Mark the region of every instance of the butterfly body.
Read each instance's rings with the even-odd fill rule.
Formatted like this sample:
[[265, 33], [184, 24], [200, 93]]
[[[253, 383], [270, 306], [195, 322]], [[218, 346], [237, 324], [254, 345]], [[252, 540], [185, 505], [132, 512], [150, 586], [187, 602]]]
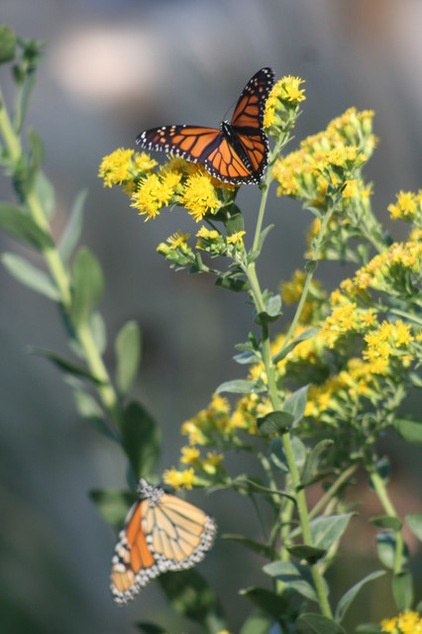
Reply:
[[216, 532], [216, 525], [213, 519], [207, 515], [200, 509], [177, 497], [168, 493], [162, 488], [153, 486], [141, 479], [138, 486], [139, 500], [134, 504], [129, 512], [119, 538], [112, 561], [111, 582], [111, 590], [115, 601], [120, 604], [125, 604], [131, 599], [150, 581], [166, 571], [180, 571], [194, 566], [201, 561], [212, 546]]
[[211, 175], [225, 182], [236, 185], [244, 183], [259, 183], [268, 161], [268, 140], [263, 130], [263, 119], [266, 100], [274, 82], [274, 74], [270, 68], [263, 68], [252, 77], [243, 90], [234, 110], [231, 121], [222, 121], [219, 129], [201, 126], [181, 125], [164, 126], [148, 130], [138, 135], [136, 141], [140, 146], [150, 150], [169, 152], [195, 163], [202, 163]]

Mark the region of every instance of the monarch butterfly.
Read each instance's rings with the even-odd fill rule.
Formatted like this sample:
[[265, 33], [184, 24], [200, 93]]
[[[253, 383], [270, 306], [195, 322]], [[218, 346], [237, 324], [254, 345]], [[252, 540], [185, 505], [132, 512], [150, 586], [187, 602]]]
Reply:
[[236, 185], [243, 183], [259, 183], [267, 165], [268, 149], [268, 140], [262, 128], [266, 100], [274, 82], [274, 72], [269, 68], [261, 68], [249, 81], [244, 88], [236, 105], [231, 121], [221, 121], [220, 129], [200, 126], [180, 125], [165, 126], [144, 131], [136, 139], [137, 144], [148, 150], [162, 150], [196, 163], [202, 163], [207, 171], [213, 176], [222, 181]]
[[150, 580], [167, 571], [180, 571], [194, 566], [203, 559], [207, 551], [212, 547], [217, 528], [215, 521], [200, 509], [158, 487], [153, 486], [140, 478], [138, 485], [139, 498], [129, 511], [112, 559], [111, 581], [110, 585], [114, 600], [120, 604], [125, 604], [137, 594]]

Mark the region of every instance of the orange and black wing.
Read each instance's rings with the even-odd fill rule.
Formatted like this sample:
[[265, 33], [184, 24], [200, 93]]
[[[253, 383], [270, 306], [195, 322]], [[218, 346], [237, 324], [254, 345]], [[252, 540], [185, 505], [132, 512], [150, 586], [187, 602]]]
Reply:
[[169, 570], [178, 571], [192, 567], [204, 558], [205, 554], [212, 546], [216, 532], [216, 523], [200, 509], [172, 495], [166, 493], [163, 489], [151, 486], [141, 478], [138, 490], [142, 498], [131, 509], [119, 538], [112, 561], [111, 582], [111, 590], [115, 601], [120, 604], [125, 604], [131, 599], [152, 579]]
[[142, 132], [136, 139], [137, 144], [146, 149], [156, 151], [163, 151], [168, 152], [192, 162], [204, 162], [211, 152], [220, 144], [222, 137], [221, 131], [215, 128], [204, 127], [200, 126], [177, 125], [155, 128]]

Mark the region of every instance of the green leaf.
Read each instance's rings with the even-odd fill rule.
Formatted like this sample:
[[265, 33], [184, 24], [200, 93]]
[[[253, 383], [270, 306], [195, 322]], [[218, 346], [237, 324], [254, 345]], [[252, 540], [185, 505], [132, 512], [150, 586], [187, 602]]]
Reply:
[[357, 626], [355, 630], [356, 634], [381, 634], [382, 632], [381, 626], [378, 624], [372, 623], [368, 623], [366, 624], [362, 624]]
[[235, 380], [228, 381], [221, 384], [215, 389], [216, 393], [220, 393], [224, 392], [235, 393], [247, 394], [252, 393], [258, 393], [264, 391], [263, 387], [258, 388], [256, 382], [244, 379], [233, 379]]
[[125, 519], [130, 508], [137, 499], [137, 495], [132, 492], [108, 489], [104, 490], [94, 490], [90, 491], [90, 496], [96, 505], [100, 513], [107, 522], [119, 528], [123, 526]]
[[107, 336], [105, 323], [103, 318], [101, 314], [96, 311], [91, 315], [90, 322], [90, 329], [96, 346], [98, 351], [101, 355], [105, 352], [107, 344]]
[[30, 173], [34, 179], [36, 174], [36, 173], [42, 165], [44, 161], [45, 157], [45, 153], [44, 144], [41, 138], [33, 128], [29, 128], [27, 133], [28, 137], [29, 145], [29, 161]]
[[4, 253], [1, 259], [7, 271], [23, 284], [40, 294], [54, 301], [59, 301], [60, 297], [57, 289], [50, 278], [45, 273], [34, 266], [27, 260], [13, 253]]
[[345, 514], [333, 515], [329, 517], [318, 517], [311, 522], [311, 528], [312, 542], [315, 547], [323, 548], [328, 551], [341, 537], [345, 531], [354, 513], [347, 513]]
[[99, 302], [103, 292], [104, 286], [104, 279], [100, 264], [95, 256], [85, 247], [80, 249], [76, 257], [73, 268], [73, 294], [71, 312], [72, 321], [76, 328], [87, 321]]
[[414, 599], [413, 582], [412, 575], [408, 572], [402, 572], [393, 576], [392, 585], [393, 593], [397, 608], [400, 612], [411, 609]]
[[283, 442], [281, 438], [273, 438], [270, 443], [270, 459], [273, 465], [285, 473], [289, 472], [289, 469], [283, 446]]
[[0, 64], [9, 62], [14, 59], [15, 55], [16, 47], [16, 36], [12, 29], [4, 24], [0, 26]]
[[135, 627], [146, 634], [169, 634], [168, 630], [158, 625], [154, 624], [150, 622], [139, 622], [135, 624]]
[[409, 514], [405, 516], [406, 522], [409, 528], [416, 537], [422, 542], [422, 515], [418, 514]]
[[240, 596], [245, 596], [254, 604], [263, 611], [272, 616], [273, 619], [277, 619], [288, 611], [289, 607], [289, 603], [287, 599], [269, 590], [258, 587], [250, 587], [239, 591]]
[[249, 253], [248, 256], [248, 262], [252, 262], [256, 260], [258, 257], [262, 249], [264, 243], [269, 233], [274, 227], [276, 225], [269, 225], [261, 232], [259, 238], [257, 248]]
[[390, 529], [396, 531], [400, 531], [403, 525], [401, 521], [398, 517], [393, 517], [386, 515], [377, 516], [370, 518], [370, 522], [376, 526], [380, 528], [386, 529]]
[[269, 297], [266, 302], [265, 306], [265, 310], [257, 315], [255, 319], [255, 323], [266, 323], [271, 322], [276, 320], [280, 317], [282, 304], [281, 297], [279, 294], [274, 294]]
[[264, 556], [268, 558], [271, 556], [272, 550], [271, 548], [265, 545], [247, 538], [242, 535], [234, 534], [223, 534], [221, 537], [224, 539], [235, 541], [241, 544], [250, 550]]
[[414, 444], [422, 444], [422, 422], [413, 419], [407, 418], [399, 418], [395, 419], [393, 425], [399, 434], [407, 441]]
[[244, 221], [242, 213], [240, 212], [235, 213], [228, 218], [225, 222], [227, 233], [228, 236], [232, 235], [240, 231], [244, 230]]
[[290, 351], [291, 351], [295, 348], [297, 344], [303, 341], [313, 337], [319, 332], [319, 328], [312, 328], [303, 332], [297, 337], [289, 344], [276, 355], [274, 356], [273, 361], [275, 364], [284, 359]]
[[90, 371], [70, 361], [51, 351], [44, 349], [31, 346], [27, 348], [27, 353], [35, 355], [45, 357], [65, 373], [68, 374], [85, 379], [88, 379], [96, 384], [101, 384], [101, 381], [96, 378]]
[[295, 621], [295, 632], [298, 634], [347, 634], [345, 630], [337, 623], [333, 620], [319, 614], [308, 613], [304, 613]]
[[[376, 535], [378, 557], [385, 567], [389, 569], [394, 569], [395, 561], [395, 554], [397, 546], [397, 539], [395, 533], [381, 531]], [[407, 546], [404, 544], [404, 551], [402, 554], [400, 565], [403, 569], [403, 566], [407, 565], [409, 559]]]
[[284, 403], [283, 407], [283, 411], [292, 414], [294, 419], [292, 424], [292, 428], [299, 423], [303, 419], [305, 411], [307, 400], [307, 392], [309, 388], [309, 385], [307, 385], [297, 390], [287, 397]]
[[283, 411], [273, 411], [263, 417], [257, 419], [258, 432], [262, 435], [267, 435], [277, 433], [283, 434], [288, 431], [293, 423], [294, 419], [293, 415]]
[[340, 600], [337, 606], [335, 613], [335, 619], [338, 623], [342, 621], [348, 609], [358, 593], [364, 585], [380, 577], [385, 575], [385, 571], [377, 571], [368, 575], [357, 583], [346, 592]]
[[291, 439], [293, 454], [296, 465], [300, 471], [304, 465], [306, 461], [307, 453], [306, 448], [302, 441], [298, 437], [294, 436]]
[[315, 564], [318, 560], [325, 556], [327, 551], [324, 549], [318, 548], [304, 544], [299, 544], [287, 548], [288, 552], [299, 559], [304, 559], [311, 565]]
[[80, 238], [83, 225], [83, 212], [85, 203], [87, 196], [87, 190], [83, 189], [77, 196], [73, 204], [68, 222], [58, 247], [63, 261], [67, 264]]
[[36, 193], [41, 203], [44, 214], [47, 219], [51, 219], [54, 214], [56, 202], [55, 197], [55, 190], [50, 180], [46, 176], [42, 170], [38, 170], [35, 175], [34, 185]]
[[295, 564], [291, 562], [275, 561], [264, 566], [263, 571], [270, 576], [281, 581], [289, 588], [297, 592], [308, 599], [313, 601], [317, 601], [317, 596], [315, 592], [309, 567], [299, 564]]
[[224, 288], [236, 292], [243, 292], [249, 290], [249, 283], [245, 280], [237, 277], [229, 271], [216, 279], [215, 285], [219, 287]]
[[29, 215], [21, 208], [8, 203], [0, 203], [0, 228], [14, 238], [21, 241], [35, 249], [40, 250], [53, 246], [53, 242], [50, 236], [37, 226]]
[[120, 441], [106, 419], [103, 411], [98, 403], [92, 395], [81, 388], [79, 382], [68, 380], [74, 392], [74, 396], [77, 410], [80, 416], [86, 419], [93, 428], [98, 432], [115, 441]]
[[128, 321], [120, 330], [116, 338], [115, 347], [115, 351], [117, 363], [116, 372], [116, 381], [119, 392], [123, 397], [127, 396], [131, 389], [136, 378], [138, 371], [140, 359], [140, 333], [138, 325], [135, 321]]
[[127, 455], [135, 476], [149, 478], [155, 471], [160, 455], [160, 434], [157, 426], [154, 420], [141, 403], [133, 402], [128, 405], [124, 412], [124, 417], [121, 431], [122, 435], [122, 445]]
[[177, 572], [170, 572], [163, 575], [157, 579], [175, 610], [179, 613], [203, 625], [207, 622], [211, 621], [215, 623], [216, 629], [223, 629], [225, 625], [222, 615], [222, 610], [217, 598], [204, 578], [194, 569]]
[[311, 451], [309, 455], [307, 456], [302, 474], [301, 475], [301, 485], [304, 487], [308, 486], [312, 481], [318, 468], [320, 456], [335, 442], [330, 439], [324, 439], [317, 444]]
[[253, 363], [257, 363], [261, 360], [259, 355], [255, 352], [253, 351], [245, 350], [245, 351], [239, 354], [234, 356], [233, 359], [238, 363], [242, 365], [252, 364]]
[[267, 634], [271, 631], [271, 634], [281, 634], [281, 629], [273, 630], [273, 621], [268, 615], [263, 613], [259, 611], [252, 614], [244, 623], [240, 631], [240, 634]]

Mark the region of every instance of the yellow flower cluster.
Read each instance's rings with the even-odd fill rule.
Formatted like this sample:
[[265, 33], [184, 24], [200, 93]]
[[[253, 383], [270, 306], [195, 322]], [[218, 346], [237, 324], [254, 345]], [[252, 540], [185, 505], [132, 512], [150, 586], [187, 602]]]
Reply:
[[405, 221], [413, 222], [417, 227], [422, 228], [422, 189], [417, 193], [400, 191], [396, 196], [396, 203], [388, 205], [388, 210], [393, 220], [401, 219]]
[[401, 613], [396, 617], [389, 619], [385, 619], [381, 621], [382, 632], [393, 634], [413, 634], [422, 633], [422, 618], [418, 612], [414, 611], [407, 611], [402, 613]]
[[235, 188], [210, 176], [203, 166], [187, 162], [179, 158], [170, 158], [164, 166], [156, 168], [158, 164], [145, 153], [136, 153], [132, 150], [120, 149], [103, 158], [99, 171], [99, 176], [104, 180], [104, 186], [121, 185], [124, 191], [131, 199], [131, 206], [138, 210], [139, 214], [145, 216], [146, 220], [154, 218], [159, 215], [164, 207], [179, 205], [184, 207], [197, 223], [207, 214], [214, 214], [219, 210], [226, 200], [231, 198]]
[[[313, 280], [310, 285], [305, 303], [300, 316], [299, 323], [310, 325], [317, 321], [321, 315], [321, 310], [326, 300], [327, 294], [322, 288], [321, 284], [317, 281]], [[304, 271], [296, 270], [290, 280], [282, 283], [280, 287], [280, 293], [284, 304], [290, 305], [294, 303], [298, 303], [301, 297], [306, 279], [306, 275]]]
[[[269, 94], [266, 104], [266, 109], [264, 117], [264, 128], [271, 133], [271, 128], [282, 128], [289, 124], [294, 123], [294, 119], [297, 114], [299, 104], [306, 99], [304, 89], [299, 88], [305, 81], [299, 77], [289, 76], [285, 76], [276, 83]], [[293, 117], [289, 116], [291, 112]]]
[[333, 120], [324, 132], [309, 137], [300, 143], [300, 149], [276, 161], [273, 170], [273, 175], [280, 185], [277, 192], [279, 196], [285, 195], [302, 199], [316, 206], [323, 206], [330, 181], [334, 185], [341, 183], [338, 179], [338, 169], [342, 170], [346, 176], [346, 183], [342, 193], [343, 198], [347, 200], [354, 197], [367, 194], [367, 187], [354, 175], [370, 157], [375, 146], [376, 139], [372, 132], [372, 124], [373, 112], [369, 111], [358, 112], [355, 108], [351, 108], [340, 117]]

